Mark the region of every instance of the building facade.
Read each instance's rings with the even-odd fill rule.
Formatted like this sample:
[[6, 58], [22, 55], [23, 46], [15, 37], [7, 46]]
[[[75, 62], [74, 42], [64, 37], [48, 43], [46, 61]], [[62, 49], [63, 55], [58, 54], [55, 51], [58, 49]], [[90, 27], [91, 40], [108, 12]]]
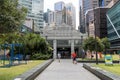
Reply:
[[[108, 5], [112, 0], [82, 0], [82, 5], [81, 3], [82, 11], [81, 9], [82, 19], [81, 17], [82, 27], [83, 25], [85, 29], [87, 32], [87, 29], [85, 25], [87, 25], [85, 23], [85, 19], [87, 12], [88, 11], [92, 9], [94, 9], [98, 7], [104, 7]], [[94, 12], [93, 13], [94, 15]]]
[[94, 22], [95, 30], [96, 30], [95, 33], [96, 31], [95, 35], [100, 38], [108, 37], [107, 36], [107, 24], [106, 13], [108, 9], [109, 8], [101, 8], [103, 7], [94, 9], [94, 20], [95, 18]]
[[85, 14], [87, 10], [99, 7], [103, 7], [108, 5], [112, 0], [82, 0], [82, 4], [83, 14]]
[[44, 19], [46, 24], [49, 25], [55, 25], [55, 11], [52, 11], [48, 9], [47, 12], [44, 13]]
[[62, 25], [60, 24], [64, 23], [70, 26], [75, 29], [76, 27], [76, 13], [75, 8], [72, 3], [65, 4], [65, 3], [60, 1], [60, 2], [55, 3], [54, 5], [55, 11], [48, 10], [44, 15], [45, 22], [49, 25]]
[[90, 24], [89, 22], [88, 29], [89, 27], [88, 32], [88, 36], [91, 37], [95, 37], [95, 27], [93, 22], [91, 22]]
[[112, 0], [108, 5], [107, 7], [110, 8], [119, 0]]
[[[62, 24], [63, 22], [63, 12], [61, 11], [56, 11], [55, 14], [55, 24], [58, 25]], [[64, 21], [64, 23], [65, 23], [65, 22]]]
[[40, 32], [43, 28], [44, 23], [42, 22], [44, 21], [43, 18], [43, 12], [44, 4], [44, 0], [19, 0], [20, 7], [21, 6], [23, 6], [27, 8], [28, 10], [27, 16], [26, 19], [29, 19], [34, 20], [34, 24], [35, 30], [33, 31], [38, 32]]
[[74, 27], [75, 29], [76, 27], [76, 11], [74, 5], [72, 3], [68, 3], [67, 5], [66, 3], [67, 16], [67, 24]]
[[48, 38], [46, 39], [51, 45], [52, 48], [53, 46], [53, 57], [56, 58], [57, 58], [57, 53], [61, 53], [61, 57], [64, 58], [71, 58], [71, 53], [75, 51], [76, 52], [78, 57], [80, 57], [81, 53], [80, 53], [82, 46], [81, 48], [82, 42], [83, 40], [87, 38], [86, 34], [83, 34], [74, 29], [70, 26], [63, 23], [63, 24], [51, 27], [47, 26], [45, 28], [42, 36], [45, 38]]
[[62, 1], [58, 2], [57, 1], [54, 5], [54, 10], [57, 11], [62, 11], [64, 9], [65, 5], [66, 4]]
[[111, 43], [111, 49], [116, 50], [114, 49], [119, 50], [120, 48], [120, 13], [119, 15], [120, 11], [120, 1], [119, 1], [113, 6], [112, 7], [112, 8], [108, 10], [107, 15], [106, 13], [107, 17], [107, 21], [108, 35], [109, 40]]

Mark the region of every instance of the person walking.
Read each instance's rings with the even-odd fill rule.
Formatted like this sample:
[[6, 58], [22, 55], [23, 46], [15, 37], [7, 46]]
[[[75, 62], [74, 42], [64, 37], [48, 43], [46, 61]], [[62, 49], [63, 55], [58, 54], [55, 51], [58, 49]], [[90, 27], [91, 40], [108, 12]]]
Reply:
[[61, 56], [60, 52], [59, 54], [58, 52], [58, 60], [60, 63]]
[[76, 58], [77, 56], [75, 52], [74, 51], [71, 55], [71, 56], [73, 60], [73, 64], [77, 64]]

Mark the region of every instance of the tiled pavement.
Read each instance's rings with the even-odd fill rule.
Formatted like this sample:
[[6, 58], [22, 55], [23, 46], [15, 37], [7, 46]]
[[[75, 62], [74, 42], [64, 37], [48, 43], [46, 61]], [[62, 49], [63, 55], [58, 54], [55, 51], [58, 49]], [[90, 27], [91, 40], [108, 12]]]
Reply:
[[73, 65], [72, 60], [68, 59], [62, 59], [60, 63], [59, 64], [58, 60], [56, 60], [42, 72], [35, 80], [101, 80], [98, 78], [94, 75], [82, 67], [82, 63], [74, 64]]

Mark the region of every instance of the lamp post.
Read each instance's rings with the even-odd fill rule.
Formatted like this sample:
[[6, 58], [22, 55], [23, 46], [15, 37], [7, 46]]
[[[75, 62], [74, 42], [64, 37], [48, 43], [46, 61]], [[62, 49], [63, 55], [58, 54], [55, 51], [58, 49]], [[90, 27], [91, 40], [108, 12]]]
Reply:
[[97, 49], [97, 44], [96, 33], [97, 31], [96, 32], [96, 27], [95, 23], [96, 25], [95, 20], [96, 22], [95, 15], [95, 9], [93, 9], [94, 13], [94, 26], [95, 32], [94, 30], [95, 38], [95, 48], [96, 60], [96, 64], [98, 64], [98, 60]]
[[[82, 35], [81, 38], [81, 46], [82, 48], [83, 37]], [[83, 58], [83, 48], [82, 50], [82, 60]]]
[[81, 36], [81, 45], [82, 47], [83, 37], [83, 36]]
[[32, 31], [34, 34], [34, 27], [35, 29], [34, 23], [34, 19], [32, 19]]
[[48, 36], [46, 34], [45, 38], [47, 42], [47, 40]]

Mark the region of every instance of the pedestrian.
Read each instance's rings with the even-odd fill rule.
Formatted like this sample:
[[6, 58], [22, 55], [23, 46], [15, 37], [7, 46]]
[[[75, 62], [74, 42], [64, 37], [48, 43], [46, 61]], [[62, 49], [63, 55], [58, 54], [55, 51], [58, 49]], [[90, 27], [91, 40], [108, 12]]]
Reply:
[[73, 64], [77, 64], [76, 58], [77, 56], [75, 52], [74, 51], [71, 55], [71, 56], [73, 60]]
[[58, 52], [58, 60], [60, 63], [61, 56], [60, 52], [59, 54]]
[[10, 59], [10, 52], [8, 52], [6, 56], [7, 56], [7, 59]]

